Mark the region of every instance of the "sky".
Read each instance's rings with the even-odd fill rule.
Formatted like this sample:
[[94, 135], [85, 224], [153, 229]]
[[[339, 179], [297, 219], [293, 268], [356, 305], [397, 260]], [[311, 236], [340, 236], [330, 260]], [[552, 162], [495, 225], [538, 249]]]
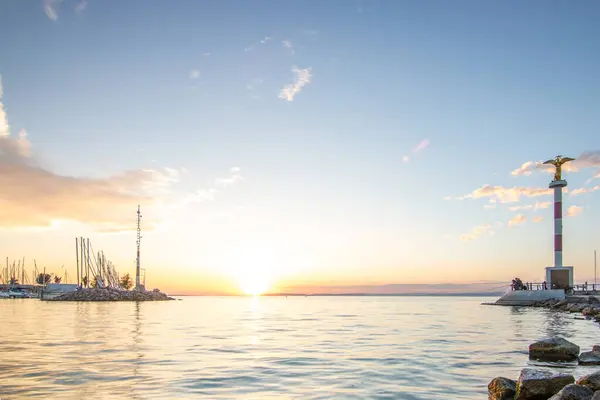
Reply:
[[517, 276], [526, 281], [543, 281], [545, 267], [553, 264], [552, 196], [547, 189], [553, 174], [539, 163], [560, 154], [576, 158], [563, 172], [568, 184], [564, 196], [564, 265], [575, 265], [575, 281], [594, 281], [593, 250], [599, 249], [600, 191], [600, 3], [592, 1], [387, 1], [381, 0], [233, 1], [12, 0], [0, 2], [0, 73], [2, 81], [0, 117], [0, 255], [11, 261], [24, 258], [27, 272], [36, 267], [75, 279], [75, 237], [89, 237], [95, 252], [101, 249], [121, 274], [135, 272], [137, 204], [142, 208], [142, 267], [146, 270], [147, 286], [182, 294], [232, 294], [251, 291], [330, 291], [360, 285], [422, 284], [499, 286]]

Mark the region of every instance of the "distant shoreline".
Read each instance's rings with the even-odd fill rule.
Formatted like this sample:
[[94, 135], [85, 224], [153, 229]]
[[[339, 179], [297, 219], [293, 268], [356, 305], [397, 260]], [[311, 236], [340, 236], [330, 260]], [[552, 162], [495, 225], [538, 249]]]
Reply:
[[[389, 294], [367, 293], [321, 294], [284, 293], [264, 294], [258, 297], [494, 297], [501, 296], [504, 292], [490, 292], [474, 293], [397, 293]], [[170, 296], [185, 297], [252, 297], [254, 296], [248, 295], [218, 294], [170, 294]]]

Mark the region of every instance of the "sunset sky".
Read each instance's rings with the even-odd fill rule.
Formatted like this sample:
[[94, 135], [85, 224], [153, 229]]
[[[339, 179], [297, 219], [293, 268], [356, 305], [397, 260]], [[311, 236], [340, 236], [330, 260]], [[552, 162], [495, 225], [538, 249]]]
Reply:
[[265, 286], [269, 291], [320, 290], [328, 286], [441, 283], [504, 282], [516, 276], [541, 282], [545, 267], [553, 264], [553, 215], [548, 184], [553, 175], [535, 164], [561, 154], [577, 158], [563, 174], [569, 183], [564, 198], [564, 263], [575, 266], [575, 280], [593, 282], [593, 251], [600, 248], [600, 3], [593, 1], [415, 1], [353, 0], [261, 1], [22, 0], [0, 2], [0, 72], [2, 80], [0, 122], [0, 259], [25, 259], [29, 272], [35, 263], [61, 275], [61, 265], [75, 278], [75, 236], [89, 237], [95, 250], [103, 250], [121, 273], [134, 272], [136, 205], [141, 204], [143, 216], [142, 263], [148, 274], [148, 285], [173, 293], [238, 293], [246, 287]]

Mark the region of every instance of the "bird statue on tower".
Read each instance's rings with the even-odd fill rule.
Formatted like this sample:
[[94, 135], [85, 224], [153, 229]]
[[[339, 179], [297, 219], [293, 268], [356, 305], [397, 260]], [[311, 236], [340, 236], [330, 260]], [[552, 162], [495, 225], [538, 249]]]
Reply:
[[547, 164], [554, 165], [555, 167], [554, 181], [558, 181], [562, 180], [562, 175], [561, 177], [562, 169], [562, 165], [570, 161], [574, 161], [576, 159], [568, 157], [563, 157], [559, 155], [556, 158], [546, 161], [542, 164]]

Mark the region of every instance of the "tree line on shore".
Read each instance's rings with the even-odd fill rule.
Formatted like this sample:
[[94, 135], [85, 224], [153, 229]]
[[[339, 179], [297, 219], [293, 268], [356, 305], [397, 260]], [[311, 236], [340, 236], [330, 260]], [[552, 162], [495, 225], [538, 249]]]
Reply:
[[[62, 277], [55, 275], [48, 273], [40, 273], [36, 278], [36, 283], [40, 285], [44, 285], [52, 283], [61, 283]], [[119, 281], [119, 285], [122, 289], [129, 290], [133, 287], [133, 281], [129, 273], [127, 273], [121, 277]], [[90, 287], [94, 288], [98, 288], [98, 280], [96, 276], [90, 281]], [[88, 285], [88, 277], [83, 277], [81, 284], [85, 287]]]

